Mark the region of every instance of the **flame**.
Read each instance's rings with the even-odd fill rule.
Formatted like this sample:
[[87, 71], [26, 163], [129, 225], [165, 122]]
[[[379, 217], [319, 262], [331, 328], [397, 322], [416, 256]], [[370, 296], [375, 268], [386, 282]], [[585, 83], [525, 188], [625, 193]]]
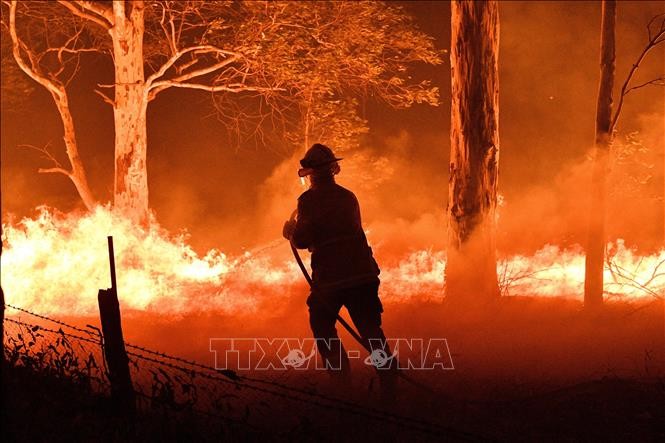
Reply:
[[[171, 236], [154, 222], [144, 229], [113, 213], [108, 207], [99, 207], [86, 215], [64, 214], [42, 207], [35, 218], [25, 218], [18, 223], [3, 225], [2, 283], [7, 302], [46, 314], [93, 315], [97, 312], [96, 292], [111, 285], [105, 236], [114, 235], [119, 296], [123, 309], [147, 311], [163, 314], [180, 314], [209, 311], [232, 312], [259, 310], [263, 304], [276, 305], [294, 292], [301, 295], [305, 290], [298, 268], [290, 257], [275, 252], [281, 245], [287, 250], [286, 241], [279, 241], [260, 250], [231, 257], [214, 248], [201, 257], [187, 243], [187, 235]], [[584, 256], [581, 248], [562, 249], [553, 245], [547, 245], [531, 256], [513, 256], [501, 261], [498, 266], [499, 281], [505, 295], [582, 298], [584, 277]], [[635, 300], [661, 297], [665, 288], [665, 250], [649, 256], [641, 256], [626, 247], [621, 240], [608, 248], [611, 259], [605, 271], [606, 293], [611, 297]], [[445, 251], [422, 250], [411, 253], [392, 266], [383, 267], [381, 293], [384, 301], [391, 303], [442, 298], [444, 283]], [[381, 263], [381, 248], [375, 251]]]

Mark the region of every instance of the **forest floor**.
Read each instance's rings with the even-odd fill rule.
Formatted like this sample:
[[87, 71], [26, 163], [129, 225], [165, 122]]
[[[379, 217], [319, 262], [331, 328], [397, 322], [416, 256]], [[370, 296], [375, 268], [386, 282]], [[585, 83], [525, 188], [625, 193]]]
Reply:
[[[658, 300], [639, 303], [613, 301], [597, 312], [585, 312], [578, 301], [510, 296], [491, 308], [480, 311], [462, 310], [431, 302], [384, 305], [384, 329], [390, 338], [446, 338], [455, 369], [426, 371], [408, 370], [408, 376], [429, 387], [429, 392], [401, 381], [396, 401], [388, 403], [379, 399], [374, 372], [360, 360], [352, 361], [354, 378], [348, 390], [328, 385], [327, 375], [317, 371], [252, 372], [246, 375], [269, 378], [294, 387], [309, 388], [315, 385], [320, 392], [405, 416], [426, 420], [453, 431], [443, 437], [450, 440], [541, 441], [663, 441], [665, 434], [665, 306]], [[291, 297], [288, 303], [270, 313], [208, 314], [167, 317], [135, 312], [125, 314], [123, 321], [127, 341], [213, 365], [214, 357], [210, 350], [210, 338], [253, 337], [309, 337], [306, 308], [300, 298]], [[80, 408], [58, 407], [60, 384], [30, 376], [37, 387], [12, 393], [12, 383], [5, 383], [5, 401], [12, 402], [10, 427], [19, 439], [43, 436], [54, 437], [33, 423], [61, 423], [63, 441], [68, 435], [87, 440], [87, 435], [77, 434], [77, 424], [97, 414], [96, 422], [108, 423], [108, 410], [97, 400], [85, 399]], [[360, 417], [332, 419], [328, 417], [286, 432], [282, 429], [261, 438], [307, 440], [315, 437], [324, 440], [359, 438], [381, 441], [442, 439], [430, 435], [389, 431], [383, 424]], [[173, 419], [161, 425], [159, 417], [147, 421], [148, 436], [177, 440], [185, 430], [204, 440], [219, 435]], [[267, 406], [276, 421], [298, 413], [288, 403], [273, 398]], [[348, 350], [361, 350], [344, 331], [340, 334]], [[94, 429], [103, 434], [105, 427], [101, 424]], [[81, 318], [68, 321], [91, 322]]]

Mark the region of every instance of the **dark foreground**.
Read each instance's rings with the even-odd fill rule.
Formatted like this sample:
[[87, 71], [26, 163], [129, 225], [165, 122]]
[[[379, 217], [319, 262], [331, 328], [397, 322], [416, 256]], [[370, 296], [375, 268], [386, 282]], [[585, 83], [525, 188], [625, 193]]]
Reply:
[[[451, 432], [438, 435], [402, 430], [386, 435], [385, 426], [359, 418], [355, 421], [343, 420], [338, 423], [302, 423], [295, 428], [276, 432], [250, 429], [239, 425], [211, 421], [196, 415], [178, 414], [155, 411], [139, 414], [132, 431], [120, 418], [115, 418], [107, 399], [93, 394], [74, 384], [11, 368], [7, 373], [4, 386], [3, 423], [3, 441], [122, 441], [126, 440], [171, 441], [218, 441], [224, 437], [234, 440], [257, 439], [280, 440], [317, 440], [360, 439], [374, 441], [435, 440], [462, 441], [468, 440], [523, 441], [662, 441], [665, 437], [665, 386], [661, 380], [644, 381], [613, 378], [606, 378], [524, 396], [505, 397], [471, 402], [448, 402], [445, 421], [451, 426]], [[288, 414], [275, 404], [275, 413]]]
[[[239, 373], [243, 376], [261, 378], [307, 392], [307, 402], [300, 402], [297, 391], [275, 390], [270, 393], [233, 386], [223, 393], [228, 402], [210, 406], [207, 411], [162, 406], [164, 391], [154, 392], [160, 369], [147, 367], [146, 372], [153, 379], [151, 399], [142, 399], [142, 406], [132, 426], [114, 413], [107, 396], [94, 392], [81, 380], [59, 376], [57, 372], [21, 367], [7, 367], [3, 376], [3, 441], [98, 441], [155, 440], [178, 441], [260, 440], [473, 441], [665, 441], [665, 332], [662, 301], [643, 304], [611, 303], [600, 313], [582, 312], [578, 303], [559, 300], [511, 299], [483, 312], [447, 308], [436, 304], [386, 306], [384, 325], [389, 335], [403, 337], [446, 337], [456, 369], [449, 371], [409, 371], [409, 375], [430, 388], [430, 392], [402, 383], [396, 400], [391, 402], [380, 399], [372, 369], [356, 363], [352, 388], [346, 390], [328, 385], [326, 374], [288, 371], [281, 373]], [[269, 316], [202, 316], [182, 318], [156, 318], [142, 313], [125, 316], [126, 340], [210, 364], [209, 337], [307, 337], [306, 313], [296, 301]], [[326, 396], [333, 396], [364, 408], [352, 413], [324, 405]], [[408, 422], [391, 420], [391, 414], [414, 419]], [[240, 412], [230, 406], [242, 404]], [[348, 336], [342, 336], [353, 350]]]

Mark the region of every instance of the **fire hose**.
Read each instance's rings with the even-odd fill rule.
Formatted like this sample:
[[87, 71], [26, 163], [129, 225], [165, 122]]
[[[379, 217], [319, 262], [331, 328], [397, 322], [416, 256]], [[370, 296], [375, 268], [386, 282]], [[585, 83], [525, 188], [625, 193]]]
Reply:
[[[349, 334], [371, 354], [372, 352], [369, 346], [348, 322], [342, 317], [337, 312], [336, 317], [337, 321], [346, 329]], [[290, 246], [297, 263], [305, 278], [311, 288], [313, 284], [312, 279], [309, 274], [297, 250], [292, 241], [290, 241]], [[294, 221], [297, 213], [297, 210], [292, 213], [290, 221]]]
[[[336, 314], [336, 319], [357, 342], [373, 357], [374, 354], [367, 340], [363, 339], [357, 331], [337, 312]], [[298, 252], [292, 240], [289, 240], [290, 246], [295, 259], [310, 288], [313, 286], [313, 281]], [[399, 363], [397, 366], [396, 375], [409, 383], [434, 395], [440, 396], [441, 394], [437, 393], [431, 388], [416, 381], [399, 370]], [[297, 210], [295, 210], [292, 214], [289, 221], [292, 222], [296, 220]], [[324, 306], [332, 310], [323, 303]]]

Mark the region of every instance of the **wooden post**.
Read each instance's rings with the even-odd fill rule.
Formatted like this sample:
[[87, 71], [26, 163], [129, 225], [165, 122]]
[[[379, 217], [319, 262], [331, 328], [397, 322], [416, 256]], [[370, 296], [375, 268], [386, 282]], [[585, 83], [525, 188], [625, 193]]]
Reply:
[[112, 236], [108, 236], [108, 244], [112, 286], [108, 289], [100, 289], [98, 295], [98, 302], [104, 342], [104, 352], [108, 368], [108, 377], [111, 384], [112, 396], [117, 412], [124, 416], [133, 417], [135, 413], [135, 397], [129, 369], [129, 361], [125, 348], [121, 323], [121, 318], [117, 294], [115, 265]]

